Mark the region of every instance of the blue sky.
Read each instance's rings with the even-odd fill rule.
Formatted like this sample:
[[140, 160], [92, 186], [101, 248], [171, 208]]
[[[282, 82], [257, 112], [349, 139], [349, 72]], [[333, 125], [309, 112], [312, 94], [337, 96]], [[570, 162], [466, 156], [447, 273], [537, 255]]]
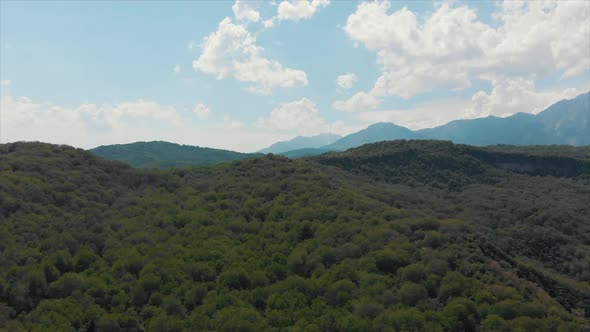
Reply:
[[[432, 127], [454, 119], [493, 115], [504, 116], [519, 111], [536, 113], [553, 102], [588, 90], [590, 83], [590, 30], [590, 2], [581, 2], [517, 5], [498, 2], [382, 2], [304, 0], [288, 2], [235, 1], [128, 1], [0, 2], [0, 73], [2, 101], [1, 141], [38, 140], [84, 147], [141, 140], [162, 139], [181, 143], [253, 151], [282, 139], [327, 132], [347, 134], [375, 122], [389, 121], [412, 128]], [[557, 32], [537, 33], [532, 28], [553, 30]], [[337, 84], [337, 76], [348, 74]]]

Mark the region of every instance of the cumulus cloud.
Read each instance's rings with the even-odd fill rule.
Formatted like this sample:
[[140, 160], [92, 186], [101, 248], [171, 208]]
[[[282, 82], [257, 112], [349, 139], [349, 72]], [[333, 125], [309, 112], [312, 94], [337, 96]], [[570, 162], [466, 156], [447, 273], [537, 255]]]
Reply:
[[246, 127], [245, 123], [232, 119], [230, 115], [225, 115], [223, 119], [223, 123], [222, 127], [225, 129], [230, 130], [237, 130], [242, 129]]
[[312, 17], [320, 8], [325, 7], [331, 2], [328, 0], [287, 0], [279, 3], [277, 10], [277, 16], [278, 20], [287, 20], [298, 21], [302, 19], [308, 19]]
[[9, 80], [0, 80], [0, 87], [3, 86], [7, 86], [11, 85], [11, 81]]
[[469, 99], [447, 99], [418, 103], [408, 109], [398, 109], [362, 112], [356, 114], [358, 120], [367, 124], [378, 122], [392, 122], [413, 129], [419, 129], [436, 127], [457, 119], [468, 119], [492, 116], [505, 117], [520, 112], [537, 114], [559, 100], [570, 99], [590, 89], [590, 85], [586, 84], [583, 89], [561, 88], [554, 88], [543, 90], [537, 90], [533, 81], [520, 78], [494, 80], [491, 93], [480, 91], [476, 93]]
[[258, 22], [260, 19], [260, 14], [256, 9], [260, 3], [257, 1], [252, 1], [236, 0], [235, 4], [232, 6], [232, 10], [237, 20], [244, 21]]
[[370, 93], [358, 92], [348, 99], [346, 100], [338, 100], [333, 103], [333, 108], [338, 110], [348, 112], [354, 112], [372, 110], [376, 108], [380, 105], [380, 100]]
[[299, 134], [306, 135], [316, 134], [324, 131], [329, 128], [319, 114], [317, 107], [313, 102], [306, 98], [302, 98], [302, 99], [290, 102], [282, 103], [270, 112], [270, 114], [267, 118], [259, 119], [259, 125], [265, 127], [274, 129], [295, 131]]
[[493, 87], [491, 92], [480, 91], [473, 95], [472, 100], [472, 106], [465, 115], [468, 118], [491, 116], [489, 115], [504, 117], [520, 112], [537, 114], [552, 104], [563, 99], [570, 99], [584, 92], [575, 88], [561, 89], [555, 89], [543, 91], [537, 91], [534, 81], [521, 78], [515, 78], [513, 79], [500, 79], [492, 81]]
[[173, 72], [176, 73], [180, 73], [181, 71], [181, 66], [178, 64], [176, 64], [173, 68]]
[[[342, 121], [328, 122], [321, 116], [316, 104], [304, 97], [298, 100], [282, 103], [272, 110], [267, 117], [259, 118], [256, 124], [259, 129], [264, 129], [277, 131], [294, 135], [299, 135], [310, 136], [325, 133], [332, 133], [344, 135], [357, 131], [364, 127], [354, 124], [347, 124]], [[284, 139], [292, 138], [292, 136], [286, 135]]]
[[195, 105], [192, 110], [200, 119], [204, 119], [208, 117], [209, 116], [211, 112], [210, 108], [205, 105], [201, 103], [199, 103]]
[[339, 87], [346, 89], [350, 89], [357, 80], [357, 76], [353, 73], [347, 73], [340, 75], [336, 78], [336, 82]]
[[419, 103], [407, 109], [393, 109], [355, 113], [358, 120], [367, 125], [379, 122], [391, 122], [414, 130], [418, 129], [429, 128], [444, 124], [461, 117], [468, 111], [471, 106], [470, 100], [452, 99]]
[[0, 101], [0, 108], [3, 114], [2, 124], [2, 132], [4, 141], [31, 140], [37, 140], [57, 143], [80, 144], [84, 145], [91, 141], [85, 142], [84, 137], [89, 137], [97, 135], [108, 135], [118, 131], [125, 132], [129, 127], [144, 128], [150, 128], [159, 127], [168, 129], [177, 127], [182, 123], [181, 117], [173, 107], [165, 106], [155, 102], [142, 100], [112, 104], [83, 104], [74, 108], [64, 107], [48, 103], [36, 103], [26, 97], [16, 98], [9, 96], [4, 96]]
[[206, 73], [216, 75], [218, 80], [226, 79], [231, 77], [239, 81], [253, 83], [247, 90], [257, 93], [269, 94], [274, 87], [299, 87], [308, 85], [307, 75], [304, 71], [285, 67], [276, 60], [269, 60], [263, 56], [263, 48], [256, 44], [256, 38], [243, 25], [233, 24], [230, 18], [226, 18], [219, 23], [218, 30], [206, 37], [202, 46], [202, 53], [193, 63], [194, 69]]
[[376, 99], [394, 95], [409, 98], [418, 94], [439, 89], [459, 90], [469, 87], [474, 79], [494, 80], [509, 77], [528, 77], [558, 73], [566, 78], [588, 72], [590, 65], [590, 1], [536, 1], [530, 2], [506, 1], [495, 15], [500, 24], [495, 28], [481, 21], [474, 10], [465, 5], [453, 5], [446, 3], [438, 6], [431, 15], [421, 18], [406, 7], [390, 12], [391, 4], [387, 1], [361, 3], [353, 14], [349, 16], [343, 30], [353, 42], [375, 52], [382, 74], [368, 93]]
[[276, 18], [272, 18], [268, 19], [263, 22], [263, 26], [266, 28], [270, 28], [274, 26]]
[[139, 141], [161, 140], [179, 143], [228, 149], [247, 152], [256, 151], [277, 141], [285, 138], [284, 134], [274, 131], [245, 130], [246, 126], [243, 122], [237, 121], [228, 116], [216, 123], [204, 124], [189, 112], [183, 113], [171, 106], [164, 105], [151, 101], [140, 100], [113, 104], [83, 104], [76, 107], [65, 107], [49, 103], [36, 102], [26, 97], [3, 96], [0, 100], [0, 108], [2, 112], [2, 120], [0, 124], [1, 142], [26, 141], [40, 141], [59, 144], [67, 144], [85, 148], [90, 148], [106, 144], [118, 144]]

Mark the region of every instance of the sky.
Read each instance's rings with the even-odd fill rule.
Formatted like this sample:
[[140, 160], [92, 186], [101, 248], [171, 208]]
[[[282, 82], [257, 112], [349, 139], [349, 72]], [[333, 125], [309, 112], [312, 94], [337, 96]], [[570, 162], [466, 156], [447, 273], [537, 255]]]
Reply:
[[434, 1], [331, 1], [327, 0], [267, 1], [0, 1], [0, 142], [40, 141], [86, 148], [139, 141], [164, 140], [178, 143], [253, 152], [280, 140], [323, 133], [349, 134], [377, 122], [391, 122], [413, 129], [434, 127], [456, 119], [511, 115], [518, 112], [538, 113], [554, 102], [590, 91], [590, 1]]

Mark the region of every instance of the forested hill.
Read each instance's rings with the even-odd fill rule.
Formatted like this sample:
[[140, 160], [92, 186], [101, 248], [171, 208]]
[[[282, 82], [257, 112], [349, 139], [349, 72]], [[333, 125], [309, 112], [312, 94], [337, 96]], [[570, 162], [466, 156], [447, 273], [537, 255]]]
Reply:
[[167, 168], [183, 166], [211, 164], [219, 163], [253, 157], [262, 155], [258, 154], [241, 153], [233, 151], [178, 144], [160, 141], [154, 141], [150, 142], [138, 142], [127, 144], [107, 145], [98, 147], [90, 150], [91, 152], [103, 157], [113, 160], [121, 161], [129, 164], [134, 167], [145, 168]]
[[[324, 164], [334, 165], [354, 173], [368, 175], [385, 182], [400, 182], [419, 183], [441, 188], [452, 189], [452, 184], [486, 182], [505, 177], [512, 173], [526, 174], [533, 176], [548, 176], [590, 179], [590, 162], [587, 158], [588, 149], [583, 147], [541, 147], [526, 149], [522, 148], [497, 146], [483, 148], [457, 144], [446, 141], [410, 140], [411, 141], [380, 142], [366, 145], [339, 153], [327, 153], [312, 159]], [[556, 154], [563, 148], [563, 153]]]
[[587, 331], [590, 327], [590, 183], [587, 160], [574, 150], [558, 154], [559, 147], [526, 151], [508, 147], [480, 148], [433, 141], [395, 141], [368, 145], [348, 151], [295, 160], [272, 155], [215, 165], [166, 170], [138, 169], [100, 158], [84, 150], [39, 143], [0, 144], [0, 329], [66, 331], [193, 331], [197, 330], [242, 331], [281, 330], [322, 331]]

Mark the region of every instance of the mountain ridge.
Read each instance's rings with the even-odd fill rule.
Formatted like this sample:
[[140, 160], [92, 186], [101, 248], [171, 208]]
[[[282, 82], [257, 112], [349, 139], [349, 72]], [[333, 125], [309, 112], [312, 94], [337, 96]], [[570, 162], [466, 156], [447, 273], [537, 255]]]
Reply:
[[262, 149], [257, 152], [262, 153], [273, 153], [277, 154], [289, 151], [313, 148], [318, 148], [322, 146], [330, 144], [339, 139], [343, 137], [336, 134], [328, 133], [324, 133], [313, 136], [298, 136], [290, 140], [277, 142], [273, 144], [266, 148]]
[[260, 154], [254, 153], [243, 153], [234, 151], [179, 144], [162, 141], [141, 141], [127, 144], [104, 145], [88, 150], [91, 152], [102, 157], [127, 163], [134, 167], [145, 168], [166, 168], [195, 165], [204, 165], [231, 161], [260, 156]]
[[586, 92], [571, 99], [566, 99], [556, 102], [537, 114], [519, 112], [507, 117], [490, 116], [482, 118], [454, 120], [437, 127], [414, 130], [388, 122], [374, 124], [358, 132], [347, 135], [331, 144], [319, 147], [318, 153], [322, 153], [326, 150], [340, 151], [370, 143], [398, 139], [426, 139], [449, 140], [455, 143], [481, 146], [505, 144], [510, 145], [554, 145], [563, 144], [579, 146], [584, 145], [590, 145], [590, 92]]
[[[334, 134], [321, 134], [310, 137], [298, 136], [291, 140], [278, 142], [262, 150], [258, 153], [273, 153], [295, 158], [317, 155], [332, 151], [340, 151], [376, 142], [403, 139], [448, 140], [455, 143], [481, 146], [504, 145], [524, 146], [529, 145], [590, 145], [590, 91], [572, 99], [558, 101], [544, 110], [536, 114], [520, 112], [504, 118], [492, 116], [482, 118], [453, 120], [441, 126], [413, 131], [405, 127], [387, 122], [375, 123], [362, 130], [342, 137]], [[89, 150], [105, 157], [126, 162], [136, 167], [170, 167], [218, 163], [256, 156], [257, 153], [244, 153], [232, 151], [188, 146], [165, 142], [139, 142], [123, 145], [103, 146]], [[161, 147], [150, 151], [142, 151], [142, 144], [155, 144], [166, 145], [170, 152]]]
[[[437, 127], [413, 131], [429, 139], [449, 140], [458, 143], [482, 146], [487, 145], [507, 144], [512, 145], [541, 145], [556, 144], [585, 145], [590, 144], [590, 91], [572, 99], [558, 101], [539, 113], [535, 114], [519, 112], [506, 118], [491, 116], [483, 118], [455, 120]], [[554, 131], [563, 121], [570, 126], [570, 132], [563, 132], [559, 134]], [[571, 126], [579, 125], [576, 131], [572, 134]], [[574, 120], [566, 121], [568, 117], [574, 117]]]

